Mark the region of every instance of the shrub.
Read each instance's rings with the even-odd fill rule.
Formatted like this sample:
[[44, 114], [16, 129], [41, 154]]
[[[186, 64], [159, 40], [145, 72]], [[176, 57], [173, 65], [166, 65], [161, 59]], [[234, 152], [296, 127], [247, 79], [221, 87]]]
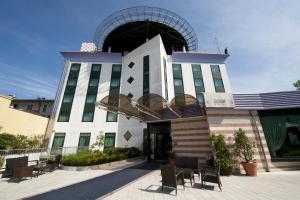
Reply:
[[0, 150], [12, 149], [16, 148], [15, 147], [17, 139], [15, 135], [7, 133], [3, 133], [1, 134], [0, 135]]
[[233, 162], [229, 151], [227, 147], [226, 146], [225, 139], [223, 135], [219, 135], [217, 136], [213, 134], [211, 137], [212, 145], [213, 148], [216, 155], [216, 162], [220, 167], [222, 169], [232, 169], [233, 167]]
[[0, 156], [0, 169], [1, 169], [3, 165], [5, 160], [4, 157]]
[[121, 148], [120, 147], [116, 148], [106, 149], [103, 153], [97, 150], [98, 151], [94, 151], [82, 150], [75, 154], [71, 154], [63, 156], [61, 161], [61, 165], [62, 164], [66, 166], [86, 166], [100, 164], [126, 159], [132, 157], [138, 156], [142, 154], [141, 153], [138, 149], [134, 147], [128, 148]]
[[235, 149], [234, 151], [236, 156], [238, 156], [242, 161], [243, 162], [252, 162], [254, 158], [254, 151], [255, 143], [250, 141], [248, 137], [246, 135], [244, 131], [241, 128], [237, 131], [236, 131], [234, 136], [235, 140]]

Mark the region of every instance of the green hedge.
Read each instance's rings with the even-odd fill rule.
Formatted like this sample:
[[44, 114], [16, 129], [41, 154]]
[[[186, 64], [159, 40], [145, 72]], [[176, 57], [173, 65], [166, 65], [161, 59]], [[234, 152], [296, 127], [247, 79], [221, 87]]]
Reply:
[[104, 152], [96, 151], [81, 151], [75, 154], [71, 154], [63, 156], [61, 162], [62, 165], [69, 166], [88, 166], [93, 165], [102, 164], [125, 159], [135, 157], [141, 155], [141, 153], [138, 149], [133, 147], [131, 148], [121, 148], [117, 147], [119, 148], [115, 148], [104, 150]]

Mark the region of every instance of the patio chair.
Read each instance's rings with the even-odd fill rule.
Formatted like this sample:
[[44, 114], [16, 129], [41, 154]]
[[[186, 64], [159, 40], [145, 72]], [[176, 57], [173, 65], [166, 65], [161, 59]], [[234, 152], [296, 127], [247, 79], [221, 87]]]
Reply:
[[177, 194], [177, 185], [182, 184], [184, 189], [185, 189], [184, 180], [184, 176], [183, 171], [177, 171], [176, 173], [176, 167], [173, 165], [161, 165], [161, 169], [162, 183], [162, 189], [163, 191], [164, 187], [168, 187], [175, 188], [176, 192], [176, 196]]
[[61, 160], [62, 156], [61, 154], [57, 154], [55, 157], [54, 161], [48, 161], [46, 165], [45, 169], [47, 169], [51, 171], [53, 171], [58, 168]]
[[14, 171], [15, 168], [18, 167], [28, 166], [28, 156], [23, 156], [25, 157], [11, 158], [6, 159], [5, 171], [3, 172], [2, 177], [8, 177], [13, 175]]
[[34, 166], [32, 165], [30, 166], [26, 166], [16, 167], [13, 169], [13, 173], [12, 178], [15, 179], [19, 179], [19, 180], [26, 177], [31, 177], [32, 179], [33, 174], [33, 170]]
[[216, 168], [210, 167], [203, 167], [201, 170], [201, 183], [203, 187], [203, 183], [206, 182], [217, 183], [219, 187], [220, 190], [222, 191], [221, 187], [222, 185], [220, 178], [220, 166]]

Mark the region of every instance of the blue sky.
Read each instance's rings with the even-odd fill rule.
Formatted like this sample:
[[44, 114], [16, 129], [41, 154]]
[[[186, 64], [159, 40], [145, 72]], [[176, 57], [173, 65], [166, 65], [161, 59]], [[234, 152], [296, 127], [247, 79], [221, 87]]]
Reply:
[[59, 52], [65, 50], [77, 51], [83, 41], [92, 41], [94, 32], [98, 24], [106, 17], [114, 12], [131, 6], [146, 5], [165, 8], [175, 12], [191, 23], [198, 37], [200, 51], [218, 51], [213, 41], [217, 36], [221, 48], [228, 47], [231, 55], [226, 62], [232, 88], [235, 93], [262, 92], [289, 90], [294, 90], [292, 83], [300, 78], [300, 17], [299, 13], [300, 1], [258, 0], [247, 1], [235, 0], [212, 0], [208, 1], [194, 0], [156, 0], [150, 1], [134, 0], [88, 0], [84, 1], [66, 0], [62, 1], [30, 0], [23, 1], [13, 0], [0, 0], [0, 94], [15, 94], [19, 98], [34, 98], [39, 97], [54, 98], [64, 61]]

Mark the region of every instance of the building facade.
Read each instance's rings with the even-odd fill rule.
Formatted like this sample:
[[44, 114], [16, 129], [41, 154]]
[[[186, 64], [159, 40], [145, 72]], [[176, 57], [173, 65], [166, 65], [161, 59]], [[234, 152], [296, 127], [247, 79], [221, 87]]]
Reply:
[[[144, 7], [136, 7], [123, 10], [113, 14], [102, 22], [97, 29], [93, 43], [83, 43], [80, 52], [61, 52], [65, 60], [65, 65], [61, 78], [47, 132], [50, 139], [49, 147], [56, 148], [88, 148], [95, 142], [98, 135], [102, 133], [105, 137], [105, 148], [134, 146], [144, 150], [153, 159], [166, 159], [171, 150], [181, 155], [206, 158], [211, 151], [210, 140], [210, 134], [224, 134], [229, 145], [233, 142], [233, 134], [239, 128], [243, 128], [247, 135], [256, 143], [256, 159], [261, 170], [269, 170], [274, 167], [262, 125], [259, 114], [263, 109], [246, 101], [250, 106], [244, 106], [240, 96], [232, 94], [229, 78], [226, 69], [225, 61], [229, 56], [227, 52], [222, 53], [210, 53], [197, 51], [197, 37], [189, 23], [176, 14], [160, 8]], [[300, 108], [300, 103], [297, 99], [291, 109]], [[261, 98], [256, 101], [261, 102]]]
[[10, 107], [16, 109], [41, 115], [50, 117], [53, 108], [54, 100], [42, 98], [34, 99], [19, 99], [13, 98], [11, 102]]

